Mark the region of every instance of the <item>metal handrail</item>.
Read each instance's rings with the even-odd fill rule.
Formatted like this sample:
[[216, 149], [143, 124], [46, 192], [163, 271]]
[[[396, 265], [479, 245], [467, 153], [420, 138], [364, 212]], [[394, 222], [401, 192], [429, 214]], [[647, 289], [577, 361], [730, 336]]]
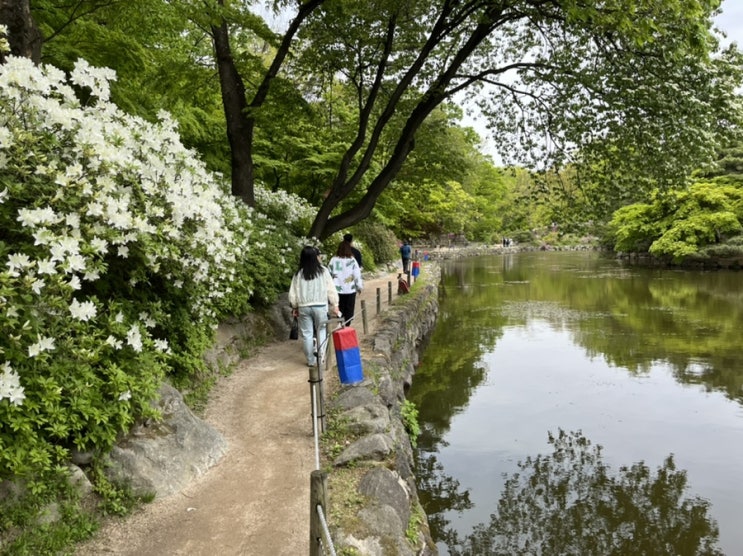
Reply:
[[[315, 468], [311, 476], [311, 506], [313, 510], [310, 517], [310, 556], [317, 556], [325, 553], [325, 542], [331, 555], [336, 556], [336, 552], [325, 515], [324, 510], [327, 506], [326, 493], [326, 484], [327, 476], [320, 471], [320, 457], [319, 438], [320, 428], [318, 424], [319, 420], [324, 431], [324, 417], [323, 400], [324, 395], [322, 387], [323, 377], [323, 367], [328, 363], [328, 343], [332, 334], [329, 329], [324, 342], [320, 346], [315, 337], [316, 357], [317, 364], [310, 372], [312, 416], [315, 457]], [[326, 320], [325, 326], [329, 327], [332, 321], [337, 319], [339, 326], [333, 330], [349, 325], [351, 319], [344, 321], [342, 316]], [[361, 300], [361, 311], [364, 333], [367, 333], [367, 309], [363, 300]], [[381, 312], [382, 301], [380, 287], [376, 291], [377, 315]], [[392, 286], [390, 281], [388, 285], [388, 303], [392, 304]], [[323, 414], [318, 416], [318, 410]]]
[[[330, 553], [332, 556], [336, 556], [336, 553], [332, 538], [331, 537], [328, 525], [324, 515], [323, 508], [321, 504], [316, 504], [316, 511], [321, 524], [323, 536], [327, 542]], [[321, 546], [324, 550], [324, 545], [322, 545], [322, 539], [318, 539], [321, 544]]]

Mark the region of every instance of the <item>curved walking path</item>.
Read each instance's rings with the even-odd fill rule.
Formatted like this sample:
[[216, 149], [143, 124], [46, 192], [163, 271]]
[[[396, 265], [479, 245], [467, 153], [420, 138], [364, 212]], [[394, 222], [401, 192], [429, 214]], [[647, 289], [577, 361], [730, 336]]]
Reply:
[[[315, 463], [308, 370], [298, 341], [285, 340], [267, 345], [251, 358], [241, 361], [231, 375], [220, 380], [211, 394], [204, 419], [223, 434], [229, 445], [228, 451], [219, 463], [198, 480], [179, 493], [151, 502], [129, 518], [113, 520], [105, 524], [94, 539], [78, 546], [75, 555], [187, 556], [299, 556], [309, 554], [309, 482]], [[376, 289], [380, 287], [383, 313], [388, 306], [388, 281], [393, 283], [393, 298], [397, 290], [397, 272], [366, 281], [363, 293], [358, 297], [355, 325], [363, 351], [364, 337], [359, 306], [361, 298], [366, 300], [370, 336], [376, 327]], [[335, 368], [325, 372], [326, 382], [338, 381]]]

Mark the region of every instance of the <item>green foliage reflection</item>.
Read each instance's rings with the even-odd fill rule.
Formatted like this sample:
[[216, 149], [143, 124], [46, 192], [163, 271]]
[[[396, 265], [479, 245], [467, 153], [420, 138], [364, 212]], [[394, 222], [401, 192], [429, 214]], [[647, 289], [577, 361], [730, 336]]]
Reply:
[[535, 318], [547, 321], [552, 327], [569, 329], [576, 344], [582, 346], [590, 357], [602, 357], [612, 366], [625, 368], [633, 374], [642, 374], [656, 364], [667, 364], [680, 384], [702, 384], [709, 391], [721, 391], [731, 399], [743, 402], [743, 373], [740, 369], [740, 331], [743, 327], [743, 299], [740, 292], [740, 273], [735, 271], [679, 271], [621, 266], [616, 260], [586, 253], [523, 253], [509, 260], [505, 257], [481, 258], [453, 263], [443, 272], [441, 310], [446, 322], [443, 340], [455, 354], [429, 354], [437, 367], [442, 357], [468, 357], [476, 368], [478, 357], [501, 336], [503, 326], [520, 326]]
[[464, 541], [449, 547], [452, 556], [469, 555], [603, 555], [722, 555], [716, 545], [718, 534], [717, 524], [707, 515], [709, 503], [697, 497], [685, 498], [686, 472], [677, 470], [671, 455], [654, 474], [643, 462], [620, 468], [616, 474], [603, 462], [600, 446], [595, 446], [579, 432], [567, 433], [561, 430], [557, 436], [550, 434], [549, 441], [553, 448], [553, 454], [536, 456], [519, 463], [519, 471], [507, 480], [495, 513], [488, 524], [479, 524]]

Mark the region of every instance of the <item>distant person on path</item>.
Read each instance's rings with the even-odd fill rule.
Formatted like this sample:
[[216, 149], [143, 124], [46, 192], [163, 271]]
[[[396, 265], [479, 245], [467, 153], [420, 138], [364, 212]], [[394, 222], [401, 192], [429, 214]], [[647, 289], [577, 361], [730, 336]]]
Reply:
[[412, 248], [410, 244], [410, 240], [405, 240], [403, 244], [400, 248], [400, 253], [402, 261], [403, 268], [403, 272], [406, 273], [410, 271], [410, 261], [412, 252]]
[[289, 292], [289, 302], [292, 308], [292, 315], [298, 317], [299, 331], [302, 338], [302, 348], [306, 358], [308, 366], [314, 367], [317, 362], [313, 347], [314, 330], [317, 330], [318, 342], [318, 350], [327, 339], [327, 330], [326, 325], [329, 312], [334, 315], [339, 316], [339, 297], [332, 277], [328, 269], [321, 264], [318, 251], [315, 247], [308, 245], [301, 250], [299, 261], [299, 268], [292, 279]]
[[343, 319], [349, 325], [354, 316], [356, 294], [361, 292], [363, 288], [363, 283], [360, 266], [353, 255], [350, 242], [344, 240], [339, 245], [335, 256], [332, 257], [329, 263], [329, 269], [335, 284], [339, 299], [339, 306]]
[[362, 258], [361, 252], [357, 248], [353, 246], [353, 238], [352, 234], [348, 233], [343, 236], [343, 240], [347, 242], [351, 247], [352, 254], [358, 265], [360, 269], [363, 269]]

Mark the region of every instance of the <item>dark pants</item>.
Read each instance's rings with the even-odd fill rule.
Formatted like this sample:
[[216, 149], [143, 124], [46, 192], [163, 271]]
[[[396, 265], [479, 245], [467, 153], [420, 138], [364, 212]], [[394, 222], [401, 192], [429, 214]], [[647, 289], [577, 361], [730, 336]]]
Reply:
[[408, 258], [403, 258], [402, 260], [403, 268], [403, 272], [406, 273], [410, 271], [410, 259]]
[[354, 317], [356, 292], [349, 294], [339, 294], [339, 309], [342, 314], [343, 321], [347, 323]]

